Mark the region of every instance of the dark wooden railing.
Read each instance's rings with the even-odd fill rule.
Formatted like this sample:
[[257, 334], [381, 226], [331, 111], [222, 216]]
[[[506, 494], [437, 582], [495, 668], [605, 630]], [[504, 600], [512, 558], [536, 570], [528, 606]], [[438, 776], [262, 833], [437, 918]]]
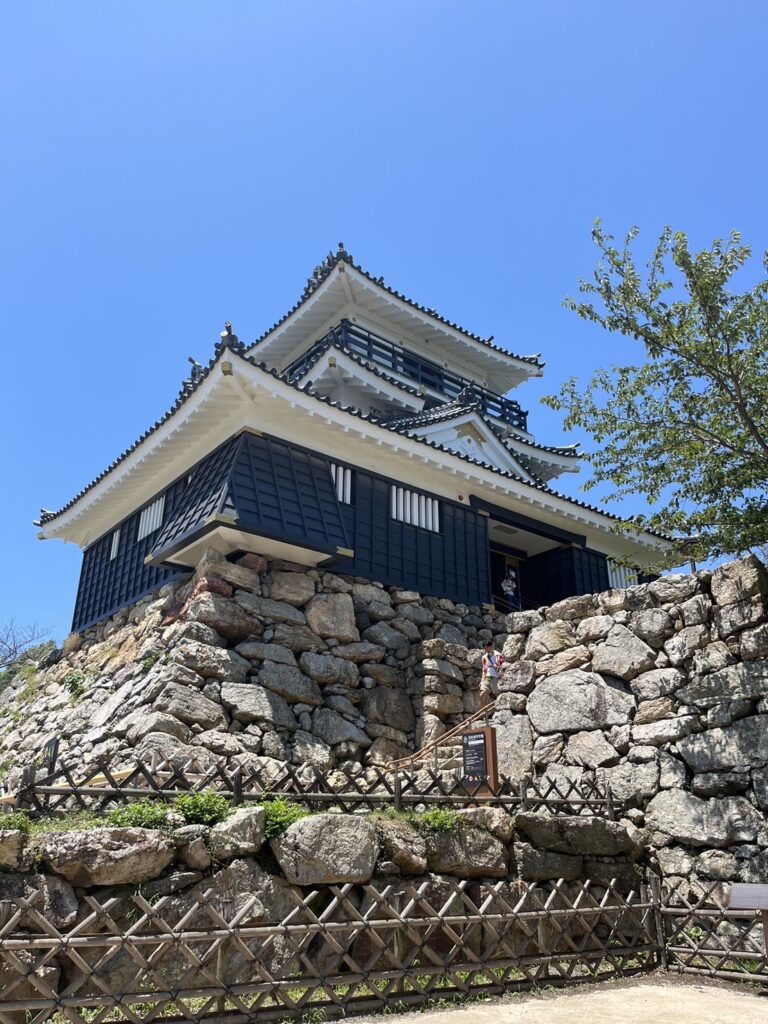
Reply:
[[479, 404], [482, 412], [522, 431], [527, 431], [527, 413], [515, 401], [496, 394], [471, 380], [442, 367], [343, 319], [338, 325], [312, 346], [284, 371], [290, 380], [298, 378], [330, 339], [357, 355], [383, 369], [399, 375], [430, 391], [435, 392], [448, 401], [454, 401], [464, 389], [471, 391], [473, 400]]

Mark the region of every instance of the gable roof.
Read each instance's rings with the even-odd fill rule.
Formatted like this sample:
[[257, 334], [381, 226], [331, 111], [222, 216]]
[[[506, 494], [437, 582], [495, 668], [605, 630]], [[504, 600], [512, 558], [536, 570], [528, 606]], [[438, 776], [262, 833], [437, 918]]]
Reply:
[[361, 279], [386, 296], [396, 300], [422, 318], [447, 331], [451, 334], [460, 336], [474, 348], [484, 350], [497, 359], [501, 358], [511, 365], [527, 364], [527, 375], [539, 375], [545, 364], [541, 362], [539, 354], [524, 356], [515, 354], [495, 343], [493, 336], [484, 338], [441, 315], [433, 308], [426, 307], [386, 284], [382, 275], [376, 278], [355, 261], [340, 242], [337, 251], [330, 251], [322, 262], [315, 267], [307, 282], [300, 298], [288, 311], [249, 346], [248, 351], [256, 349], [269, 340], [271, 336], [298, 314], [318, 295], [337, 269], [351, 268]]

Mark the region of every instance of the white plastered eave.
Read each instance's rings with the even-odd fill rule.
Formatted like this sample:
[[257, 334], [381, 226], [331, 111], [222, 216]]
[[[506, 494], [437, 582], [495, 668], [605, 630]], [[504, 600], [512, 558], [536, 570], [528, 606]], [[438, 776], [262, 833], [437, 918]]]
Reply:
[[[143, 505], [230, 436], [246, 428], [272, 433], [299, 444], [309, 445], [331, 456], [355, 463], [349, 446], [365, 446], [368, 459], [357, 463], [455, 501], [458, 493], [475, 493], [489, 501], [587, 535], [592, 548], [606, 552], [640, 556], [665, 550], [667, 542], [646, 533], [630, 539], [611, 530], [614, 520], [521, 481], [514, 480], [414, 438], [394, 431], [323, 401], [280, 380], [231, 350], [225, 350], [193, 395], [131, 453], [65, 511], [40, 529], [42, 539], [64, 539], [85, 548]], [[233, 372], [225, 375], [221, 369], [228, 364]]]

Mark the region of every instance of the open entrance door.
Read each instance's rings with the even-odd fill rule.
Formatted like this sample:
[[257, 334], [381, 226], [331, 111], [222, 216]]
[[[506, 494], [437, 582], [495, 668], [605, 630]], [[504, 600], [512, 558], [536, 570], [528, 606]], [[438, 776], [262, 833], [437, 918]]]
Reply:
[[494, 605], [500, 611], [507, 613], [522, 609], [521, 578], [520, 570], [521, 557], [491, 546], [490, 551], [491, 580]]

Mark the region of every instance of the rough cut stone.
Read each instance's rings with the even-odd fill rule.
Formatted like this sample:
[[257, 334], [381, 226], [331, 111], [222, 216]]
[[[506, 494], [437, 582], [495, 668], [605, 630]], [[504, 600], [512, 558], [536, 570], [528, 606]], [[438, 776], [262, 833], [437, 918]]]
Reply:
[[338, 646], [333, 649], [334, 656], [351, 662], [357, 664], [382, 661], [386, 655], [386, 650], [381, 646], [365, 641]]
[[547, 654], [554, 654], [575, 644], [575, 634], [573, 626], [570, 622], [557, 621], [555, 622], [547, 622], [533, 628], [528, 637], [525, 649], [525, 658], [536, 661]]
[[466, 825], [462, 825], [450, 831], [431, 833], [426, 836], [427, 859], [429, 871], [465, 878], [491, 877], [500, 878], [507, 877], [507, 851], [502, 843], [482, 829]]
[[721, 639], [725, 639], [751, 626], [755, 626], [765, 618], [765, 608], [762, 600], [752, 599], [721, 607], [716, 607], [714, 615], [714, 622]]
[[266, 643], [254, 641], [247, 641], [238, 645], [236, 651], [244, 658], [254, 661], [263, 661], [267, 660], [296, 667], [296, 661], [294, 653], [289, 648], [277, 643]]
[[426, 845], [424, 838], [405, 822], [392, 818], [382, 818], [376, 818], [376, 828], [380, 837], [382, 849], [403, 874], [412, 875], [423, 874], [427, 868]]
[[525, 881], [574, 880], [579, 878], [582, 872], [582, 866], [583, 860], [581, 856], [573, 856], [548, 850], [537, 849], [525, 842], [515, 842], [512, 849], [513, 859], [518, 876]]
[[320, 689], [316, 682], [306, 676], [297, 668], [291, 666], [269, 662], [264, 662], [258, 677], [261, 685], [285, 699], [290, 704], [298, 703], [316, 707], [322, 705], [323, 699]]
[[691, 668], [693, 674], [703, 675], [726, 667], [734, 663], [735, 659], [725, 643], [718, 640], [708, 645], [701, 650], [694, 653]]
[[360, 817], [349, 815], [317, 814], [300, 820], [290, 826], [285, 833], [271, 841], [271, 847], [285, 876], [291, 884], [302, 885], [361, 883], [369, 881], [379, 856], [380, 846], [373, 825]]
[[272, 639], [273, 643], [284, 646], [296, 653], [311, 651], [321, 651], [326, 649], [326, 642], [322, 639], [307, 626], [287, 623], [275, 623]]
[[369, 747], [372, 741], [361, 729], [349, 722], [337, 713], [327, 708], [321, 708], [314, 712], [312, 721], [314, 734], [331, 747], [341, 743], [349, 743], [359, 747]]
[[200, 622], [211, 627], [224, 638], [235, 642], [243, 640], [259, 628], [254, 618], [232, 599], [206, 592], [196, 596], [186, 609], [186, 618], [194, 622]]
[[55, 873], [65, 878], [70, 884], [81, 886], [135, 884], [157, 877], [173, 860], [173, 844], [157, 831], [140, 828], [100, 828], [81, 832], [63, 832], [47, 834], [40, 842], [41, 852]]
[[306, 622], [304, 613], [288, 603], [258, 596], [244, 591], [238, 591], [235, 595], [235, 602], [256, 618], [270, 621], [295, 625], [302, 625]]
[[296, 730], [296, 720], [287, 703], [282, 697], [256, 684], [235, 684], [223, 683], [221, 691], [221, 699], [237, 721], [245, 723], [254, 722], [266, 722], [276, 727], [292, 730]]
[[671, 697], [661, 697], [656, 699], [644, 702], [639, 704], [634, 720], [634, 725], [642, 725], [668, 718], [674, 714], [676, 709], [676, 703]]
[[702, 773], [694, 775], [691, 785], [691, 789], [696, 795], [704, 797], [714, 796], [733, 795], [743, 792], [749, 784], [749, 773], [745, 772], [720, 772]]
[[630, 688], [639, 701], [650, 701], [673, 693], [685, 682], [686, 676], [677, 668], [657, 668], [640, 675], [630, 682]]
[[699, 583], [695, 575], [669, 574], [654, 581], [648, 586], [648, 590], [652, 597], [661, 604], [679, 604], [693, 596], [699, 590]]
[[625, 802], [632, 806], [643, 806], [647, 800], [654, 796], [659, 787], [659, 764], [654, 760], [638, 764], [627, 761], [617, 765], [598, 769], [596, 774], [598, 781], [603, 787], [609, 784], [613, 796], [616, 800]]
[[300, 658], [300, 664], [303, 671], [317, 682], [323, 684], [336, 683], [351, 688], [357, 687], [359, 683], [359, 670], [353, 662], [333, 655], [310, 652], [304, 652]]
[[[68, 882], [58, 877], [40, 874], [17, 874], [0, 872], [0, 904], [21, 899], [32, 901], [34, 910], [56, 929], [66, 929], [72, 926], [76, 920], [78, 909], [78, 901], [72, 888]], [[39, 934], [42, 930], [34, 914], [26, 911], [21, 916], [17, 927]]]
[[388, 650], [392, 650], [397, 651], [408, 643], [406, 637], [398, 630], [392, 627], [387, 623], [382, 621], [374, 624], [364, 630], [363, 637], [365, 640]]
[[680, 605], [679, 610], [681, 616], [685, 627], [706, 623], [708, 621], [712, 605], [710, 599], [704, 594], [698, 594]]
[[217, 861], [228, 861], [240, 856], [257, 854], [265, 839], [265, 812], [262, 806], [239, 807], [223, 821], [213, 826], [208, 836], [208, 844], [211, 855]]
[[768, 593], [768, 576], [763, 565], [756, 556], [750, 555], [746, 557], [719, 567], [714, 571], [710, 585], [713, 598], [717, 604], [723, 606]]
[[615, 687], [608, 685], [599, 675], [576, 669], [542, 680], [528, 697], [527, 712], [532, 724], [538, 733], [565, 732], [576, 732], [626, 723], [635, 705], [634, 697]]
[[388, 725], [405, 733], [411, 732], [415, 725], [415, 717], [411, 700], [404, 691], [383, 687], [377, 687], [364, 691], [361, 696], [361, 707], [369, 722]]
[[738, 877], [738, 861], [734, 855], [723, 850], [708, 850], [697, 857], [695, 870], [701, 877], [726, 881], [732, 881]]
[[530, 632], [530, 630], [539, 625], [544, 621], [540, 613], [534, 610], [527, 610], [512, 613], [506, 617], [507, 632], [511, 634], [524, 634]]
[[707, 707], [729, 700], [761, 697], [768, 694], [768, 663], [760, 661], [732, 665], [704, 676], [694, 677], [690, 684], [680, 689], [676, 695], [676, 699], [683, 703]]
[[678, 750], [690, 768], [695, 772], [703, 772], [742, 768], [768, 763], [768, 716], [762, 715], [740, 719], [728, 727], [711, 729], [700, 734], [681, 739], [678, 744]]
[[652, 799], [646, 809], [646, 826], [675, 840], [691, 846], [725, 847], [735, 843], [754, 841], [762, 824], [762, 815], [743, 797], [730, 797], [706, 801], [682, 790], [664, 790]]
[[497, 688], [499, 692], [512, 692], [526, 694], [530, 693], [534, 688], [536, 679], [536, 662], [523, 660], [515, 663], [504, 665], [498, 679]]
[[23, 868], [24, 854], [26, 843], [26, 837], [22, 831], [15, 829], [0, 829], [0, 871], [18, 871]]
[[584, 731], [571, 735], [565, 748], [564, 757], [565, 761], [571, 764], [580, 765], [590, 768], [595, 768], [601, 765], [606, 765], [617, 762], [619, 756], [617, 752], [605, 738], [600, 730]]
[[537, 675], [553, 675], [586, 665], [591, 659], [590, 651], [586, 646], [578, 645], [557, 653], [547, 660], [540, 661], [537, 665]]
[[218, 704], [204, 696], [197, 690], [190, 687], [181, 686], [169, 682], [155, 702], [155, 709], [173, 716], [188, 725], [200, 725], [203, 729], [226, 728], [227, 718]]
[[599, 645], [593, 653], [592, 666], [594, 672], [611, 675], [624, 680], [631, 680], [636, 676], [651, 669], [655, 663], [656, 655], [653, 649], [623, 625], [616, 624], [611, 630], [605, 642]]
[[505, 714], [495, 716], [498, 760], [498, 769], [500, 774], [509, 778], [513, 784], [518, 784], [532, 772], [533, 735], [528, 717], [521, 715], [509, 715]]
[[477, 827], [484, 829], [505, 844], [510, 842], [514, 833], [514, 818], [506, 811], [500, 807], [479, 806], [460, 809], [455, 812], [459, 819]]
[[562, 734], [558, 733], [541, 736], [536, 739], [533, 749], [533, 762], [535, 766], [542, 766], [558, 760], [564, 747], [564, 738]]
[[614, 619], [609, 615], [596, 615], [582, 620], [578, 625], [576, 631], [576, 639], [578, 643], [585, 643], [605, 639], [614, 625]]
[[213, 678], [223, 681], [244, 682], [251, 668], [248, 661], [235, 652], [201, 643], [188, 641], [174, 648], [171, 654], [171, 661], [178, 663], [196, 672], [204, 678]]
[[124, 724], [128, 724], [127, 741], [134, 746], [150, 733], [165, 733], [175, 737], [184, 743], [188, 742], [191, 736], [190, 728], [172, 715], [157, 711], [148, 712], [144, 708], [131, 714]]
[[745, 661], [749, 661], [768, 658], [768, 622], [756, 628], [742, 632], [740, 638], [740, 650], [741, 656]]
[[333, 594], [319, 594], [314, 596], [305, 607], [306, 620], [311, 629], [321, 637], [334, 637], [343, 643], [357, 642], [360, 638], [355, 622], [354, 602], [349, 594], [335, 593]]
[[553, 604], [545, 611], [545, 617], [547, 621], [564, 620], [580, 620], [593, 614], [596, 608], [596, 597], [593, 593], [565, 598]]
[[765, 767], [753, 770], [752, 777], [753, 790], [758, 806], [768, 812], [768, 768]]
[[291, 762], [298, 765], [308, 764], [322, 771], [332, 767], [335, 760], [333, 753], [330, 747], [320, 739], [311, 733], [298, 729], [294, 735]]
[[659, 746], [676, 741], [687, 736], [693, 731], [699, 728], [698, 717], [689, 715], [638, 725], [633, 725], [631, 733], [633, 744], [645, 744], [653, 746]]
[[631, 613], [630, 619], [630, 628], [639, 638], [654, 648], [661, 647], [668, 632], [672, 627], [672, 620], [668, 612], [661, 608], [650, 608]]
[[315, 593], [314, 581], [303, 573], [295, 572], [273, 571], [269, 579], [269, 590], [270, 596], [273, 600], [290, 604], [299, 607], [305, 604]]
[[519, 812], [515, 819], [516, 829], [528, 837], [534, 845], [559, 853], [607, 856], [639, 853], [638, 848], [622, 825], [604, 818], [593, 816], [548, 815], [540, 812]]

